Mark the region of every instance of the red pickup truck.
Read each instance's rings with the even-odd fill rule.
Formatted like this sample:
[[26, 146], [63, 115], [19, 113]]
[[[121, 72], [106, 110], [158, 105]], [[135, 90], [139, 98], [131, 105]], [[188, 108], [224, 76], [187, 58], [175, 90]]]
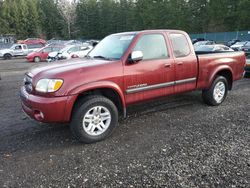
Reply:
[[132, 32], [113, 34], [103, 39], [88, 55], [85, 59], [78, 59], [57, 63], [53, 63], [46, 66], [35, 67], [26, 74], [24, 80], [24, 85], [21, 89], [20, 95], [24, 112], [36, 120], [42, 122], [70, 122], [70, 127], [73, 134], [81, 141], [87, 143], [97, 142], [109, 136], [118, 123], [118, 117], [120, 113], [126, 118], [126, 109], [128, 105], [164, 96], [197, 90], [202, 90], [202, 96], [206, 104], [214, 106], [220, 105], [224, 100], [228, 94], [228, 90], [232, 89], [233, 82], [242, 78], [246, 61], [244, 52], [209, 53], [203, 52], [195, 53], [192, 43], [189, 37], [185, 32], [176, 30], [147, 30], [149, 31]]

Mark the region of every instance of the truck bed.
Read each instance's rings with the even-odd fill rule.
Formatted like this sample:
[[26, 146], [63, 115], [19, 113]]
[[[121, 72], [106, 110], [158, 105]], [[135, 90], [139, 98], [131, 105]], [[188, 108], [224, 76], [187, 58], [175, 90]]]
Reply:
[[244, 68], [246, 60], [244, 53], [245, 52], [200, 52], [196, 53], [196, 54], [198, 61], [199, 69], [198, 73], [198, 77], [197, 88], [200, 89], [209, 86], [212, 81], [213, 80], [209, 80], [214, 76], [210, 74], [214, 74], [220, 71], [218, 68], [218, 66], [221, 70], [223, 68], [227, 70], [232, 72], [233, 77], [233, 81], [241, 79], [243, 75], [241, 74], [244, 72]]

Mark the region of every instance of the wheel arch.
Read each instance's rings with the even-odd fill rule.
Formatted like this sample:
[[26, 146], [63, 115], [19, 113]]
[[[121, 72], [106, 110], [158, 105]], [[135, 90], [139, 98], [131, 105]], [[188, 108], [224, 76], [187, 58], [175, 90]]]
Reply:
[[209, 83], [209, 87], [211, 86], [213, 82], [216, 78], [218, 76], [222, 76], [226, 78], [228, 82], [228, 86], [229, 88], [227, 89], [232, 90], [233, 82], [233, 72], [231, 68], [232, 67], [226, 66], [224, 66], [219, 68], [215, 71], [214, 72], [210, 79]]
[[114, 83], [110, 82], [96, 82], [94, 83], [93, 83], [81, 86], [75, 89], [70, 92], [70, 95], [77, 95], [76, 100], [75, 98], [74, 104], [72, 110], [72, 112], [75, 106], [76, 106], [77, 102], [81, 100], [85, 97], [89, 95], [101, 95], [111, 100], [116, 106], [119, 112], [119, 113], [123, 114], [124, 117], [126, 117], [126, 106], [124, 96], [119, 86]]
[[13, 56], [11, 53], [8, 52], [4, 54], [3, 57], [6, 57], [6, 55], [9, 55], [11, 59]]

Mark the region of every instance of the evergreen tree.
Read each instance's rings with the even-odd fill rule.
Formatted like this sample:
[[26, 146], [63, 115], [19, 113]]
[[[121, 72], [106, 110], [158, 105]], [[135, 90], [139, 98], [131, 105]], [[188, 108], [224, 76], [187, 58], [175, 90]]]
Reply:
[[40, 0], [39, 7], [40, 11], [40, 15], [41, 25], [43, 32], [48, 40], [49, 39], [56, 37], [62, 38], [66, 36], [67, 24], [65, 22], [63, 18], [58, 9], [57, 4], [52, 0]]
[[184, 30], [190, 33], [248, 30], [250, 29], [250, 23], [249, 21], [250, 13], [249, 9], [250, 5], [250, 0], [81, 0], [77, 1], [77, 6], [65, 12], [68, 8], [66, 3], [62, 12], [62, 3], [67, 1], [63, 0], [0, 0], [0, 34], [16, 34], [18, 38], [36, 37], [43, 35], [48, 39], [55, 37], [62, 38], [67, 38], [72, 34], [86, 38], [102, 38], [111, 33], [126, 31], [148, 29], [179, 29]]

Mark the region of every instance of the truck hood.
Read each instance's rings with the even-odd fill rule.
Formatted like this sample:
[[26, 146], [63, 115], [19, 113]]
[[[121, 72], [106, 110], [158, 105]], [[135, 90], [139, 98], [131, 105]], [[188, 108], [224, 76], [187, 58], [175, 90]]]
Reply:
[[37, 76], [41, 78], [52, 78], [56, 76], [60, 76], [64, 74], [62, 73], [74, 71], [75, 74], [81, 73], [85, 68], [90, 67], [101, 65], [114, 62], [115, 61], [110, 61], [95, 59], [70, 59], [72, 60], [67, 60], [50, 63], [43, 65], [36, 66], [31, 68], [28, 73], [31, 77], [37, 77]]

